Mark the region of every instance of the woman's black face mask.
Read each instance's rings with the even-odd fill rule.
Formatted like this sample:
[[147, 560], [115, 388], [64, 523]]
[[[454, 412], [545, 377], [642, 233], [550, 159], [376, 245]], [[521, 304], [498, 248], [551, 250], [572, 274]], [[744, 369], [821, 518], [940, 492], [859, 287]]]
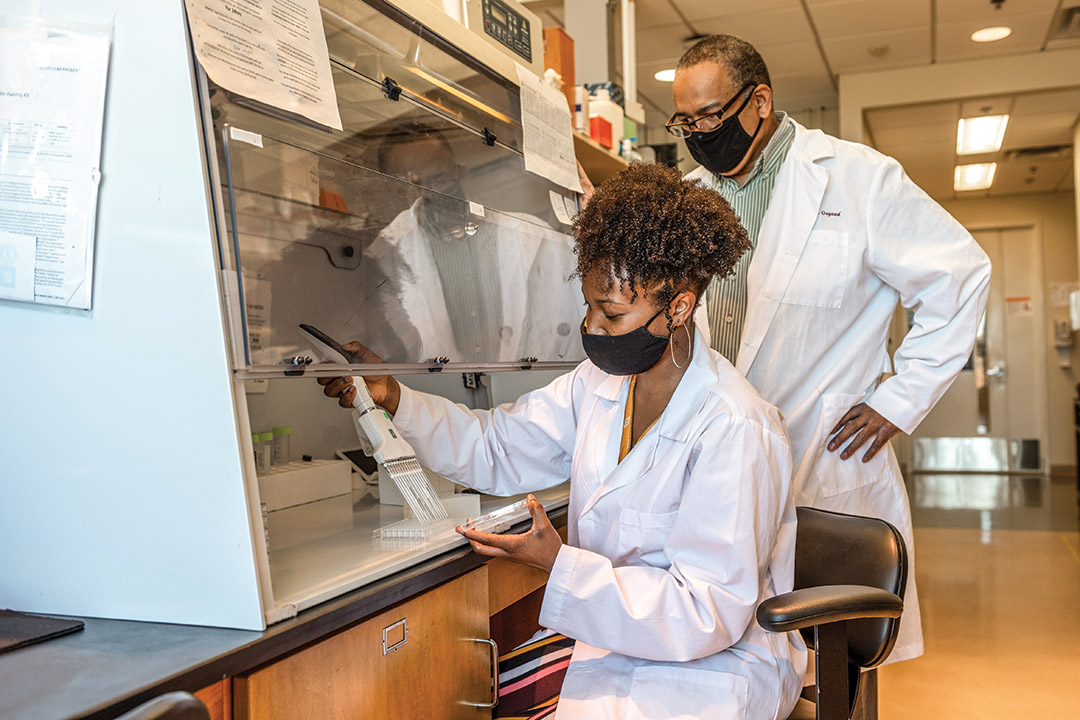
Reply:
[[668, 306], [664, 306], [640, 327], [630, 332], [619, 335], [592, 335], [587, 332], [584, 319], [581, 326], [583, 348], [590, 361], [607, 374], [624, 376], [642, 373], [650, 369], [658, 363], [662, 357], [669, 341], [669, 337], [658, 337], [650, 333], [647, 328]]
[[693, 158], [709, 171], [715, 174], [724, 174], [737, 167], [749, 150], [763, 123], [763, 118], [759, 118], [757, 127], [752, 135], [748, 134], [738, 120], [738, 116], [754, 96], [751, 92], [733, 115], [722, 123], [720, 127], [708, 132], [693, 132], [685, 139], [685, 143]]

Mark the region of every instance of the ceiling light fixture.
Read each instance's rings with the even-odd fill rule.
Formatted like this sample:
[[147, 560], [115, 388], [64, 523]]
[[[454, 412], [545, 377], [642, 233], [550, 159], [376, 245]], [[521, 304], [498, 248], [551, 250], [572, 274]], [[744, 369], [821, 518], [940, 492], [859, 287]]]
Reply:
[[670, 69], [666, 69], [658, 71], [654, 75], [655, 79], [662, 82], [673, 82], [675, 74], [675, 68]]
[[954, 190], [961, 191], [985, 190], [992, 186], [996, 172], [996, 163], [981, 163], [956, 166], [954, 176]]
[[1001, 149], [1009, 118], [1007, 115], [991, 115], [960, 119], [958, 125], [956, 153], [962, 155], [995, 152]]
[[994, 42], [1009, 37], [1012, 33], [1012, 29], [1004, 26], [997, 26], [980, 29], [971, 34], [971, 40], [981, 43]]

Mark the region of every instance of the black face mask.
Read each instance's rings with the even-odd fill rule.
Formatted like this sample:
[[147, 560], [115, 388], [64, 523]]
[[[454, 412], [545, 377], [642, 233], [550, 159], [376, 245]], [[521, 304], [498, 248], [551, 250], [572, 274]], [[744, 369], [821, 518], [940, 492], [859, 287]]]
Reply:
[[661, 359], [669, 341], [669, 337], [658, 337], [650, 333], [646, 328], [666, 309], [666, 305], [640, 327], [630, 332], [619, 335], [594, 335], [587, 333], [584, 320], [581, 327], [583, 349], [591, 362], [607, 374], [622, 376], [643, 373], [657, 364]]
[[752, 92], [733, 115], [718, 128], [709, 132], [693, 132], [685, 139], [685, 143], [693, 158], [709, 171], [715, 174], [723, 174], [735, 169], [746, 155], [758, 133], [764, 118], [760, 118], [753, 135], [747, 134], [737, 117], [753, 97]]

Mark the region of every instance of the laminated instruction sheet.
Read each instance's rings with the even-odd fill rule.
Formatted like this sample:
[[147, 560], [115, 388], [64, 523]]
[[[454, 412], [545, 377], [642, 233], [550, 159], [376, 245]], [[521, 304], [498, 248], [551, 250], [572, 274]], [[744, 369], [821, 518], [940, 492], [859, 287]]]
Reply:
[[196, 56], [209, 77], [216, 83], [230, 91], [272, 107], [298, 114], [322, 125], [341, 130], [342, 126], [329, 61], [327, 45], [318, 0], [185, 0]]
[[111, 28], [47, 22], [37, 18], [0, 17], [0, 298], [83, 309], [90, 309], [92, 295], [93, 247]]
[[546, 84], [529, 69], [517, 63], [517, 72], [520, 86], [521, 112], [523, 131], [523, 152], [526, 170], [541, 176], [561, 186], [579, 193], [583, 192], [578, 175], [572, 130], [572, 120], [568, 104], [563, 94]]

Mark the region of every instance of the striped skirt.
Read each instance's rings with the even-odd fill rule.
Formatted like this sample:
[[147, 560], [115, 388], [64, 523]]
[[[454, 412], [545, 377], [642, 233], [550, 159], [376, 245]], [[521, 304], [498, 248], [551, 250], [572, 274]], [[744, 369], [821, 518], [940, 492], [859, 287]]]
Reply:
[[550, 630], [541, 629], [530, 640], [500, 657], [499, 664], [500, 679], [499, 703], [493, 713], [493, 718], [503, 718], [507, 720], [532, 720], [542, 718], [551, 718], [555, 713], [563, 681], [574, 646], [574, 640]]

